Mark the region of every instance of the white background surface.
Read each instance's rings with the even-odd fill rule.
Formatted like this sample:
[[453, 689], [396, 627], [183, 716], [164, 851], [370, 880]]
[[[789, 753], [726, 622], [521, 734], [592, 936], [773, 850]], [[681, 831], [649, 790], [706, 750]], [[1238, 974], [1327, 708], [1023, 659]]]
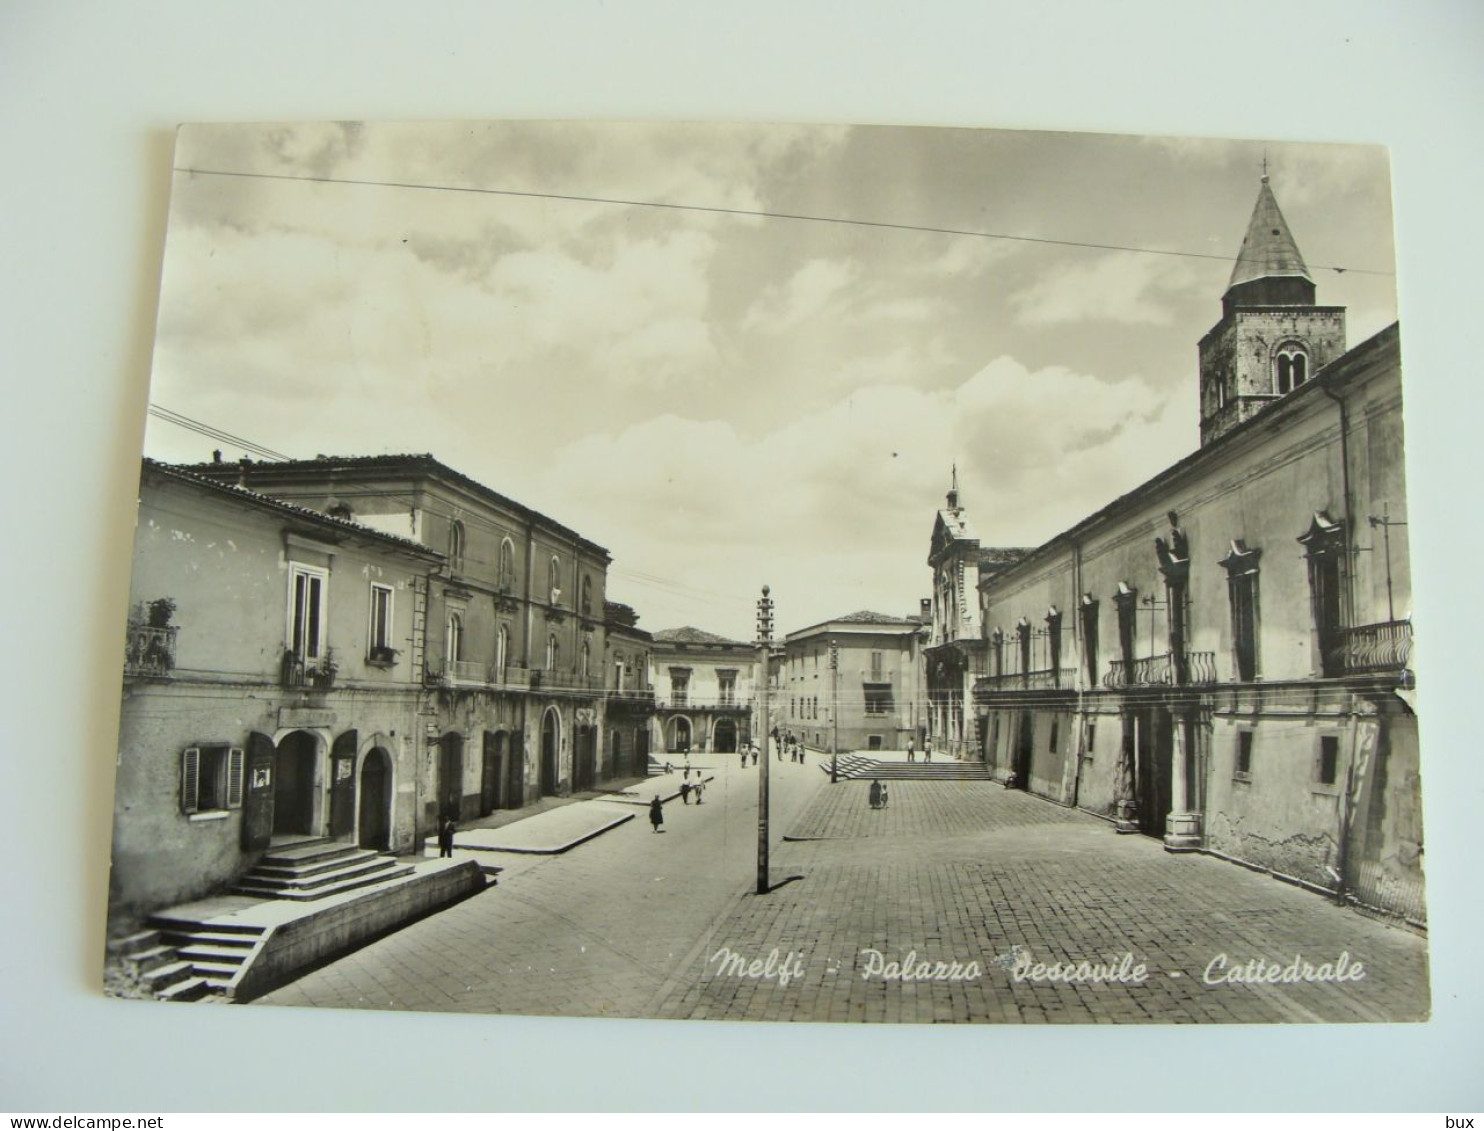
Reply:
[[[1484, 791], [1479, 735], [1467, 712], [1480, 673], [1478, 357], [1483, 11], [1475, 3], [1180, 4], [880, 3], [202, 4], [101, 5], [14, 0], [0, 8], [0, 273], [6, 424], [1, 460], [12, 494], [3, 554], [0, 858], [0, 1110], [153, 1112], [185, 1110], [614, 1108], [1417, 1109], [1480, 1109], [1479, 817]], [[1435, 1020], [1420, 1026], [1213, 1028], [789, 1027], [155, 1006], [107, 1001], [100, 992], [121, 634], [173, 125], [179, 121], [438, 117], [594, 117], [938, 124], [1387, 143], [1393, 149], [1417, 604]]]

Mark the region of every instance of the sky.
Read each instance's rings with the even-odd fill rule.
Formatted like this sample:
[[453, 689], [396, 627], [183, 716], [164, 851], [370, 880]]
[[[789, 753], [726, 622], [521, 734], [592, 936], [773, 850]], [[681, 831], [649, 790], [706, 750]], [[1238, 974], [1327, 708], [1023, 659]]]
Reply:
[[[1388, 155], [1379, 147], [900, 127], [502, 122], [186, 126], [178, 135], [150, 402], [292, 457], [424, 451], [610, 549], [609, 598], [633, 605], [650, 631], [687, 625], [749, 640], [760, 586], [772, 587], [778, 635], [859, 609], [906, 616], [931, 592], [928, 539], [955, 464], [964, 506], [985, 545], [1038, 544], [1198, 447], [1196, 342], [1214, 323], [1266, 164], [1272, 187], [1326, 305], [1346, 305], [1351, 346], [1396, 320]], [[151, 416], [144, 452], [166, 462], [240, 457], [244, 451]], [[760, 212], [898, 226], [750, 215]]]

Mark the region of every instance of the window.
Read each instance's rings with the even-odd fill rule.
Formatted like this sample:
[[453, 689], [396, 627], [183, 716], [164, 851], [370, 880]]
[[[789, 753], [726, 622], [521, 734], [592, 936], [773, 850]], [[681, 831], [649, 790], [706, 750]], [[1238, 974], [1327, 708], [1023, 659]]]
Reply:
[[1096, 684], [1098, 679], [1098, 615], [1099, 603], [1089, 592], [1082, 596], [1080, 611], [1084, 665], [1089, 686]]
[[1309, 531], [1298, 540], [1306, 549], [1316, 641], [1319, 657], [1319, 670], [1324, 677], [1338, 676], [1343, 672], [1342, 623], [1342, 565], [1345, 548], [1345, 533], [1343, 525], [1330, 520], [1325, 512], [1317, 512], [1313, 517]]
[[513, 591], [515, 586], [515, 566], [514, 562], [515, 552], [514, 544], [510, 538], [506, 536], [501, 543], [499, 561], [497, 585], [502, 592], [509, 593]]
[[448, 544], [448, 556], [450, 569], [457, 574], [463, 572], [465, 561], [465, 543], [466, 535], [465, 528], [462, 522], [456, 519], [450, 525]]
[[1062, 613], [1052, 605], [1048, 611], [1045, 621], [1047, 629], [1049, 660], [1053, 683], [1059, 686], [1062, 649]]
[[204, 745], [183, 750], [181, 767], [181, 809], [187, 816], [240, 808], [242, 804], [244, 759], [242, 749], [223, 745]]
[[389, 662], [394, 660], [396, 652], [391, 643], [392, 635], [393, 591], [391, 587], [373, 583], [370, 587], [370, 614], [368, 659], [374, 662]]
[[1022, 618], [1016, 627], [1017, 642], [1021, 674], [1031, 671], [1031, 629], [1028, 621]]
[[590, 647], [588, 643], [584, 642], [581, 648], [579, 674], [584, 677], [588, 676], [590, 669]]
[[1308, 375], [1308, 361], [1306, 353], [1302, 346], [1295, 344], [1287, 344], [1280, 348], [1276, 356], [1275, 366], [1276, 370], [1275, 380], [1276, 390], [1280, 395], [1286, 394], [1306, 382]]
[[458, 612], [449, 612], [447, 620], [446, 649], [445, 659], [450, 662], [457, 662], [463, 660], [464, 636], [463, 616]]
[[990, 637], [991, 673], [995, 676], [1001, 676], [1005, 675], [1004, 662], [1004, 632], [998, 627], [993, 630]]
[[1120, 582], [1114, 597], [1117, 613], [1120, 657], [1126, 680], [1131, 681], [1135, 659], [1136, 618], [1138, 609], [1137, 600], [1137, 591]]
[[1096, 721], [1088, 721], [1086, 728], [1086, 743], [1083, 756], [1085, 760], [1092, 761], [1094, 756], [1095, 747]]
[[892, 687], [888, 684], [867, 684], [864, 688], [865, 711], [866, 715], [880, 715], [889, 714], [893, 708]]
[[551, 632], [548, 636], [546, 655], [546, 668], [549, 670], [556, 670], [560, 657], [560, 647], [555, 634]]
[[718, 681], [720, 701], [722, 705], [731, 705], [735, 704], [736, 672], [718, 672]]
[[688, 702], [689, 673], [671, 673], [671, 698], [673, 706], [686, 706]]
[[1322, 735], [1320, 739], [1320, 746], [1316, 777], [1320, 785], [1334, 785], [1337, 781], [1340, 747], [1339, 737], [1335, 735]]
[[496, 638], [494, 663], [497, 678], [502, 674], [508, 663], [509, 651], [509, 627], [502, 623], [497, 631]]
[[291, 566], [290, 583], [290, 622], [289, 629], [290, 649], [302, 662], [319, 660], [326, 650], [324, 637], [325, 595], [328, 579], [328, 571], [295, 563]]
[[1250, 780], [1254, 732], [1249, 729], [1242, 729], [1237, 732], [1237, 746], [1235, 759], [1234, 776], [1240, 780]]
[[1258, 592], [1257, 585], [1260, 550], [1248, 550], [1241, 540], [1231, 542], [1230, 551], [1220, 563], [1227, 571], [1232, 623], [1233, 655], [1235, 676], [1238, 681], [1251, 682], [1258, 677]]
[[872, 651], [871, 656], [870, 668], [871, 674], [871, 680], [874, 682], [881, 682], [883, 677], [883, 653], [878, 651]]
[[554, 606], [559, 604], [562, 591], [560, 587], [560, 562], [556, 556], [552, 556], [549, 565], [549, 578], [550, 604]]
[[584, 576], [582, 580], [581, 593], [581, 600], [580, 610], [583, 616], [590, 616], [592, 608], [592, 588], [590, 576]]

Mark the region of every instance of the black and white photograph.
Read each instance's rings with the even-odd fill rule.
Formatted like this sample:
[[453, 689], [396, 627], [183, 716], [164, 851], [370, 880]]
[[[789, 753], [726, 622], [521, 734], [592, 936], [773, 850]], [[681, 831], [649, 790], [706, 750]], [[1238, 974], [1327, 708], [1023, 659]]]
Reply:
[[122, 663], [104, 982], [108, 996], [181, 1003], [693, 1021], [948, 1024], [1425, 1022], [1432, 1010], [1429, 965], [1418, 689], [1427, 625], [1414, 623], [1402, 354], [1389, 153], [1379, 145], [932, 127], [511, 121], [186, 124], [175, 139], [139, 486]]

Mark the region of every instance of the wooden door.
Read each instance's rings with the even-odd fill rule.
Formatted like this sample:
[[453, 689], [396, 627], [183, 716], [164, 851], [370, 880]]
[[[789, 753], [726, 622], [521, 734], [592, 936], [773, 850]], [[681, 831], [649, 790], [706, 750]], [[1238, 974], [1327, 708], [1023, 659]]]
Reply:
[[356, 784], [355, 768], [358, 732], [354, 729], [344, 732], [336, 738], [332, 750], [330, 810], [330, 836], [338, 838], [351, 836], [355, 830], [355, 806]]
[[274, 815], [274, 744], [268, 736], [255, 732], [249, 735], [246, 750], [246, 762], [243, 787], [243, 812], [241, 830], [241, 846], [244, 851], [259, 851], [268, 848], [273, 833]]

